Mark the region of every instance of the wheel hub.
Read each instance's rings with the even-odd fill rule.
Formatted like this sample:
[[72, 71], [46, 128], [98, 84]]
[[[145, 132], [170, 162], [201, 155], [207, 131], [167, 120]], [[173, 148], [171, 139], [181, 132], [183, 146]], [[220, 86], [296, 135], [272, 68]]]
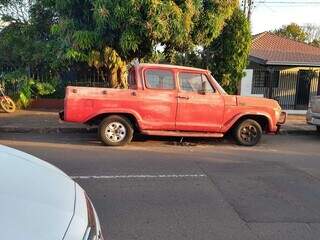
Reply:
[[255, 141], [258, 136], [258, 132], [256, 128], [254, 126], [250, 125], [249, 125], [247, 126], [246, 126], [242, 128], [240, 134], [241, 132], [241, 138], [248, 143], [250, 143], [254, 141]]
[[125, 138], [126, 134], [126, 130], [123, 124], [119, 122], [112, 122], [107, 125], [105, 132], [106, 137], [112, 142], [116, 142], [114, 143], [120, 142]]

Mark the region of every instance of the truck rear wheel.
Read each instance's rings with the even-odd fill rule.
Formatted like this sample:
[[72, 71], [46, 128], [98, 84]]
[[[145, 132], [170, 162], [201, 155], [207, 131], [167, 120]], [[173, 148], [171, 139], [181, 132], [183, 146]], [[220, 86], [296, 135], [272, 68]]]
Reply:
[[254, 120], [250, 119], [246, 119], [242, 121], [235, 127], [235, 128], [233, 132], [235, 140], [239, 145], [248, 146], [255, 146], [260, 140], [262, 136], [262, 129], [259, 123]]
[[105, 145], [110, 146], [122, 146], [127, 144], [131, 142], [133, 135], [134, 131], [132, 126], [130, 122], [127, 118], [120, 116], [116, 115], [112, 115], [112, 116], [107, 117], [100, 123], [99, 128], [99, 134], [100, 138]]
[[317, 126], [317, 131], [320, 135], [320, 126]]

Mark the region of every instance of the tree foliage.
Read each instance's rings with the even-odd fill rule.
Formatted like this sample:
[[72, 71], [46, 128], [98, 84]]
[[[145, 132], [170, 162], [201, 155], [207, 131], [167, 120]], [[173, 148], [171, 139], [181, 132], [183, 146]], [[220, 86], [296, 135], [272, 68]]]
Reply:
[[274, 33], [280, 36], [288, 38], [294, 40], [302, 42], [305, 42], [307, 39], [307, 34], [302, 27], [295, 23], [290, 23], [292, 24], [282, 26], [282, 27], [274, 31]]
[[40, 82], [28, 76], [26, 72], [22, 70], [17, 70], [6, 74], [0, 79], [8, 85], [12, 85], [19, 89], [17, 93], [16, 91], [14, 98], [19, 108], [27, 108], [30, 104], [32, 99], [39, 96], [43, 96], [51, 94], [55, 92], [57, 81], [49, 83], [47, 82]]
[[204, 49], [203, 56], [204, 65], [211, 70], [215, 78], [220, 82], [227, 92], [232, 93], [237, 93], [238, 85], [243, 77], [244, 75], [244, 70], [248, 63], [248, 57], [251, 45], [251, 32], [249, 23], [241, 10], [237, 8], [234, 12], [230, 20], [227, 21], [220, 36], [208, 47]]
[[320, 25], [312, 24], [307, 24], [303, 26], [304, 31], [305, 31], [307, 36], [307, 40], [305, 41], [310, 44], [317, 47], [320, 47]]
[[211, 70], [212, 74], [228, 93], [237, 93], [238, 85], [244, 75], [244, 70], [248, 63], [248, 57], [251, 45], [251, 40], [252, 40], [249, 22], [248, 21], [243, 13], [240, 9], [236, 9], [230, 19], [226, 22], [222, 31], [218, 38], [212, 41], [212, 42], [209, 46], [202, 48], [196, 48], [186, 53], [177, 53], [175, 57], [176, 63], [181, 65], [194, 66]]
[[280, 36], [288, 38], [294, 40], [302, 42], [304, 42], [313, 46], [320, 47], [320, 25], [312, 24], [306, 24], [302, 26], [299, 26], [299, 25], [295, 23], [290, 23], [292, 24], [282, 26], [281, 28], [274, 31], [274, 33]]
[[[155, 61], [175, 63], [178, 57], [184, 62], [196, 60], [198, 54], [195, 49], [209, 48], [224, 28], [226, 22], [232, 15], [238, 4], [238, 0], [126, 0], [120, 1], [106, 0], [0, 0], [0, 15], [7, 21], [7, 25], [0, 33], [0, 64], [27, 69], [39, 69], [47, 71], [60, 73], [64, 71], [78, 70], [85, 71], [94, 68], [98, 74], [99, 79], [104, 79], [107, 85], [111, 87], [126, 87], [126, 71], [128, 64], [134, 60], [143, 61]], [[11, 11], [16, 11], [10, 20], [7, 16]], [[193, 65], [202, 64], [201, 59]], [[158, 51], [159, 47], [162, 51]]]
[[56, 44], [56, 39], [54, 39], [51, 33], [51, 27], [54, 22], [54, 13], [49, 9], [44, 6], [43, 1], [39, 0], [33, 4], [29, 6], [28, 13], [29, 18], [27, 22], [21, 21], [11, 21], [0, 33], [0, 64], [13, 67], [14, 68], [44, 68], [49, 69], [56, 64], [58, 64], [56, 57], [56, 50], [58, 47]]
[[320, 47], [320, 37], [319, 39], [314, 39], [311, 43], [310, 41], [310, 45], [317, 47]]
[[[56, 0], [55, 5], [60, 21], [52, 29], [60, 38], [65, 59], [93, 63], [102, 76], [107, 75], [112, 87], [119, 85], [125, 85], [125, 74], [119, 74], [125, 69], [121, 67], [136, 58], [141, 59], [151, 54], [157, 45], [163, 46], [167, 61], [172, 62], [175, 51], [187, 51], [198, 45], [208, 46], [212, 40], [218, 36], [223, 27], [225, 20], [229, 18], [237, 4], [237, 0], [172, 0], [168, 1], [152, 0], [129, 0], [125, 1], [103, 0], [80, 1], [74, 0]], [[115, 74], [122, 77], [117, 85], [112, 79], [116, 79]], [[117, 56], [110, 59], [108, 53]]]

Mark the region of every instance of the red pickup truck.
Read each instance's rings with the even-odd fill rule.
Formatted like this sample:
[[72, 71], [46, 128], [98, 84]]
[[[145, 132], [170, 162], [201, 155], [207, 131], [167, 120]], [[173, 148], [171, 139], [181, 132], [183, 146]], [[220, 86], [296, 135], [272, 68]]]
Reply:
[[208, 70], [180, 66], [153, 64], [140, 64], [130, 68], [128, 79], [130, 89], [116, 89], [68, 86], [66, 90], [64, 109], [60, 114], [61, 119], [68, 122], [75, 122], [99, 126], [99, 136], [106, 145], [113, 146], [125, 145], [131, 141], [135, 132], [147, 135], [190, 137], [222, 137], [227, 133], [231, 131], [238, 144], [248, 146], [256, 145], [264, 132], [269, 133], [277, 133], [281, 124], [285, 123], [286, 115], [276, 101], [269, 99], [228, 95], [211, 75]]

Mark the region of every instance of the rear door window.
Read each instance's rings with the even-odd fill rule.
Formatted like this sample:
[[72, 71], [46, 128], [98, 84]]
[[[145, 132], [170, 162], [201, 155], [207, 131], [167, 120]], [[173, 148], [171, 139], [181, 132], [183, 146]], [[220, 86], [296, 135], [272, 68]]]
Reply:
[[147, 70], [145, 73], [145, 79], [146, 87], [152, 89], [159, 89], [170, 90], [175, 89], [174, 76], [172, 72], [171, 71], [163, 70]]
[[137, 85], [135, 77], [135, 71], [133, 67], [129, 72], [128, 77], [128, 84], [130, 89], [136, 89], [137, 87]]

